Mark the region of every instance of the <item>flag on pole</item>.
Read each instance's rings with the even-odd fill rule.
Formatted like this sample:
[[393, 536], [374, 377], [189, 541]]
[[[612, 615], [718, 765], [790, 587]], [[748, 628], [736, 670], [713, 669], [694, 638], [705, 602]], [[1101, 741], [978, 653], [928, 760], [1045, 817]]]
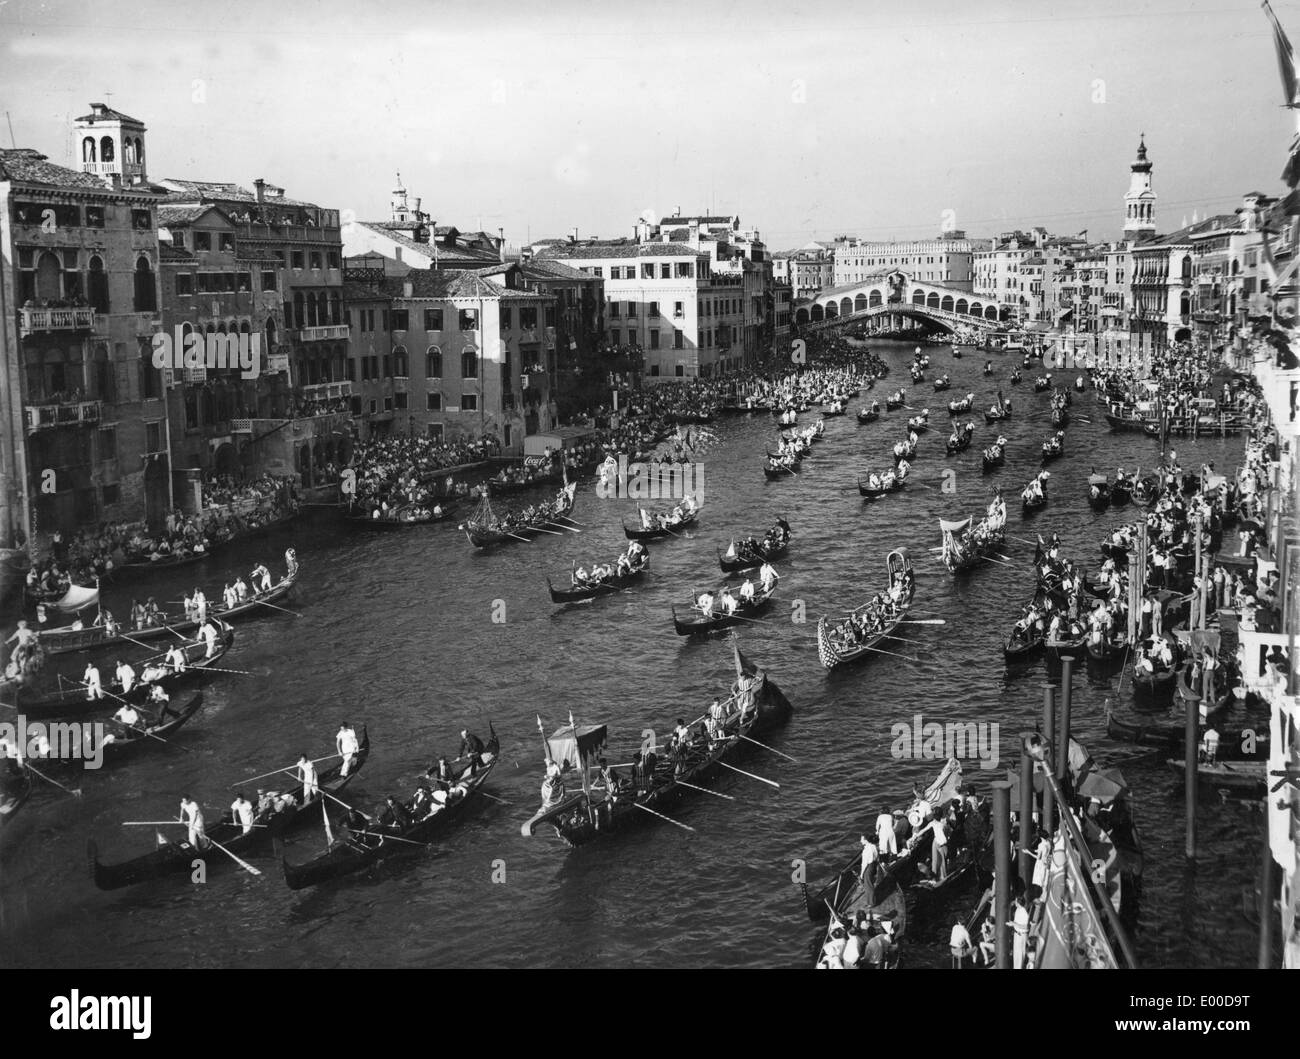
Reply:
[[1296, 55], [1286, 34], [1267, 0], [1263, 0], [1262, 6], [1273, 27], [1275, 46], [1281, 79], [1283, 84], [1285, 100], [1284, 106], [1291, 108], [1300, 107], [1300, 102], [1297, 98], [1298, 91]]

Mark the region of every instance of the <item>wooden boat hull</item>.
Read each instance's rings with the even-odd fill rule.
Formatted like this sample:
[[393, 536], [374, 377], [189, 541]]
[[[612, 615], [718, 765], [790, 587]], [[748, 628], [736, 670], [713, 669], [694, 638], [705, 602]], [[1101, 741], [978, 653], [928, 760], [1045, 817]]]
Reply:
[[648, 558], [639, 567], [627, 574], [613, 577], [598, 585], [581, 588], [577, 587], [567, 590], [556, 590], [548, 577], [547, 583], [552, 603], [565, 604], [584, 602], [605, 595], [613, 594], [631, 586], [642, 578], [648, 566]]
[[[1197, 764], [1197, 782], [1219, 789], [1229, 790], [1244, 796], [1262, 796], [1268, 792], [1268, 761], [1230, 761], [1211, 764], [1203, 762]], [[1184, 759], [1169, 759], [1167, 763], [1172, 770], [1185, 775], [1186, 767]]]
[[[31, 719], [80, 716], [84, 714], [114, 710], [122, 697], [118, 688], [116, 699], [107, 696], [115, 690], [112, 684], [104, 682], [106, 697], [101, 700], [89, 700], [85, 689], [79, 686], [66, 686], [62, 689], [29, 696], [20, 690], [16, 697], [17, 707]], [[235, 631], [226, 624], [216, 651], [211, 658], [202, 657], [207, 648], [200, 642], [190, 641], [180, 649], [186, 654], [187, 666], [180, 673], [170, 672], [153, 682], [168, 690], [199, 678], [209, 669], [219, 667], [223, 657], [233, 643]], [[137, 683], [125, 697], [137, 705], [144, 705], [148, 686]], [[132, 665], [141, 670], [146, 660], [133, 661]], [[162, 652], [150, 658], [161, 662]]]
[[[99, 860], [97, 845], [92, 838], [87, 845], [92, 879], [98, 888], [106, 890], [117, 889], [170, 875], [190, 872], [195, 860], [205, 860], [209, 869], [218, 864], [230, 864], [230, 859], [219, 850], [197, 850], [187, 842], [170, 842], [144, 855], [116, 864], [105, 864]], [[222, 821], [206, 829], [209, 836], [233, 853], [240, 855], [263, 848], [295, 827], [308, 823], [319, 823], [321, 816], [320, 804], [326, 800], [322, 793], [309, 802], [259, 820], [265, 825], [244, 833], [237, 824]], [[367, 760], [370, 748], [368, 732], [363, 727], [359, 750], [347, 777], [340, 776], [341, 763], [334, 764], [319, 774], [319, 789], [336, 797], [359, 773]], [[297, 785], [297, 793], [301, 797], [301, 786]], [[286, 789], [293, 790], [294, 785], [286, 785]]]
[[770, 549], [765, 548], [760, 544], [755, 549], [738, 552], [735, 558], [729, 558], [718, 548], [717, 553], [721, 570], [725, 573], [739, 573], [759, 568], [766, 562], [783, 557], [788, 551], [789, 544], [788, 539], [785, 543]]
[[498, 762], [499, 744], [493, 739], [486, 748], [493, 756], [471, 780], [463, 798], [402, 831], [396, 837], [404, 841], [394, 841], [392, 837], [380, 832], [367, 832], [364, 837], [355, 837], [346, 844], [339, 843], [325, 853], [302, 864], [293, 864], [282, 858], [281, 863], [284, 879], [290, 889], [299, 890], [334, 880], [361, 871], [390, 856], [417, 852], [411, 843], [427, 847], [448, 831], [484, 800], [476, 796]]
[[729, 615], [717, 613], [707, 617], [694, 611], [684, 618], [679, 616], [676, 604], [672, 608], [674, 628], [679, 636], [706, 635], [737, 625], [745, 624], [766, 607], [775, 591], [776, 582], [773, 582], [772, 588], [764, 593], [760, 585], [756, 590], [753, 602], [747, 605], [738, 606], [735, 614]]
[[630, 540], [645, 541], [651, 541], [680, 535], [684, 531], [691, 528], [697, 523], [699, 515], [697, 511], [696, 513], [686, 518], [680, 523], [671, 527], [647, 530], [629, 528], [624, 522], [623, 527], [625, 537]]
[[[133, 641], [146, 641], [169, 637], [177, 633], [192, 634], [197, 632], [200, 622], [182, 619], [178, 621], [137, 630], [125, 629], [126, 634], [109, 638], [102, 626], [73, 631], [52, 630], [41, 633], [41, 645], [49, 656], [129, 644]], [[259, 593], [229, 609], [222, 604], [209, 606], [208, 613], [212, 618], [227, 621], [258, 611], [264, 604], [273, 604], [286, 597], [296, 581], [296, 576], [284, 578], [265, 593]]]
[[116, 733], [113, 741], [102, 744], [104, 764], [114, 764], [127, 759], [142, 750], [164, 747], [164, 741], [170, 741], [177, 731], [185, 725], [202, 707], [204, 699], [201, 691], [194, 691], [181, 705], [171, 707], [175, 715], [167, 720], [142, 729], [125, 729], [120, 733]]
[[634, 795], [628, 791], [612, 804], [604, 800], [590, 804], [580, 791], [556, 805], [544, 808], [521, 826], [521, 833], [530, 837], [541, 825], [549, 823], [559, 837], [571, 846], [576, 847], [649, 820], [653, 813], [665, 813], [679, 800], [699, 793], [696, 788], [728, 771], [723, 763], [747, 754], [753, 745], [739, 736], [758, 737], [788, 720], [794, 708], [770, 676], [766, 676], [756, 699], [756, 708], [748, 725], [728, 728], [726, 739], [719, 741], [708, 755], [679, 776], [672, 773], [651, 790]]

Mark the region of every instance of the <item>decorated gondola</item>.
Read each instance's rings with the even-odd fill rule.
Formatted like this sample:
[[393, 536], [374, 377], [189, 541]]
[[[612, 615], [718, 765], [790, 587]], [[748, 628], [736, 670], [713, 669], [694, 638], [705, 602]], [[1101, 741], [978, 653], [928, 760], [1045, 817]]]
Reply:
[[971, 517], [959, 521], [939, 520], [942, 535], [941, 560], [950, 572], [957, 573], [973, 568], [1003, 545], [1006, 515], [1004, 502], [999, 495], [990, 506], [990, 512], [975, 526]]
[[737, 541], [733, 539], [725, 552], [719, 550], [717, 554], [722, 572], [730, 574], [758, 568], [763, 564], [781, 556], [787, 552], [791, 536], [789, 524], [783, 517], [776, 522], [761, 539], [750, 537]]
[[818, 655], [823, 667], [830, 669], [882, 652], [875, 645], [891, 636], [906, 615], [914, 594], [915, 582], [911, 563], [906, 549], [896, 549], [886, 556], [887, 587], [883, 591], [842, 618], [831, 621], [824, 616], [819, 619], [817, 631]]
[[[680, 608], [675, 604], [671, 607], [675, 631], [681, 636], [704, 635], [748, 622], [768, 604], [776, 588], [776, 580], [765, 586], [762, 582], [745, 581], [753, 587], [753, 595], [747, 599], [736, 586], [724, 581], [715, 591], [703, 593], [687, 608]], [[735, 600], [735, 609], [725, 609], [721, 598], [724, 592], [729, 592]]]
[[332, 842], [329, 849], [308, 861], [297, 864], [281, 859], [283, 878], [290, 889], [299, 890], [358, 872], [390, 856], [414, 852], [420, 847], [427, 847], [482, 801], [481, 790], [499, 761], [499, 739], [489, 722], [490, 736], [483, 753], [451, 762], [452, 779], [440, 783], [420, 807], [404, 804], [401, 816], [389, 809], [394, 819], [368, 819], [358, 813], [343, 824], [346, 828]]
[[[603, 777], [598, 773], [608, 736], [606, 725], [578, 725], [572, 719], [547, 739], [539, 721], [547, 766], [540, 810], [521, 826], [522, 835], [531, 836], [547, 823], [564, 842], [575, 847], [657, 817], [672, 820], [666, 813], [681, 799], [699, 793], [709, 781], [730, 772], [729, 763], [754, 748], [754, 740], [786, 720], [793, 709], [770, 676], [748, 661], [734, 644], [737, 677], [730, 694], [685, 727], [684, 738], [661, 747], [652, 741], [637, 754], [630, 780], [611, 771]], [[576, 775], [580, 787], [572, 792], [566, 790], [565, 777]]]
[[501, 517], [494, 512], [488, 495], [483, 496], [473, 515], [460, 526], [473, 546], [480, 549], [521, 540], [527, 541], [543, 534], [562, 534], [569, 521], [568, 517], [575, 505], [577, 482], [566, 482], [553, 500], [534, 507], [530, 506], [520, 513], [509, 512]]
[[294, 779], [295, 768], [279, 769], [278, 798], [267, 798], [265, 805], [255, 805], [254, 826], [246, 832], [227, 811], [218, 822], [205, 830], [207, 846], [202, 841], [197, 849], [187, 841], [165, 841], [150, 852], [117, 864], [106, 864], [99, 861], [97, 845], [93, 839], [87, 844], [92, 880], [99, 889], [112, 890], [166, 876], [193, 872], [195, 861], [206, 861], [208, 868], [238, 855], [264, 848], [294, 827], [322, 820], [322, 804], [328, 796], [337, 797], [361, 770], [369, 754], [370, 746], [368, 733], [363, 725], [359, 749], [350, 764], [347, 775], [342, 775], [342, 760], [318, 771], [316, 794], [304, 800], [302, 784]]

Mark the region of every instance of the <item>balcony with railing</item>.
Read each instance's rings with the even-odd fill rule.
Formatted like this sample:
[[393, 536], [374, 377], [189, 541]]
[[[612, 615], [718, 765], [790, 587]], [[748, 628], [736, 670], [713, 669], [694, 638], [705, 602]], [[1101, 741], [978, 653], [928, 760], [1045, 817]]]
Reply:
[[97, 401], [71, 401], [37, 405], [26, 405], [27, 433], [32, 434], [41, 430], [68, 426], [91, 425], [99, 423], [101, 415], [101, 403]]
[[299, 328], [295, 333], [298, 340], [304, 342], [347, 339], [350, 335], [350, 327], [346, 324], [339, 324], [335, 325], [323, 325]]
[[19, 330], [24, 335], [43, 332], [72, 331], [92, 331], [96, 326], [96, 309], [87, 307], [75, 308], [23, 308], [19, 310]]
[[83, 172], [98, 176], [110, 176], [118, 173], [129, 178], [141, 177], [144, 170], [142, 164], [134, 162], [100, 161], [100, 162], [83, 162]]
[[306, 400], [324, 401], [350, 398], [353, 394], [353, 385], [350, 380], [306, 385], [302, 387], [302, 397]]

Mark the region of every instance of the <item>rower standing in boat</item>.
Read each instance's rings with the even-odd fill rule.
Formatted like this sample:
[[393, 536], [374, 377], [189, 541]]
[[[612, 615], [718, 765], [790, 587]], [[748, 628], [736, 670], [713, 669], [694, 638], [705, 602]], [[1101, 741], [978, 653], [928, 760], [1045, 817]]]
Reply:
[[115, 674], [124, 694], [129, 693], [134, 685], [136, 676], [134, 669], [128, 664], [118, 659]]
[[318, 792], [319, 788], [318, 774], [314, 763], [303, 753], [297, 763], [298, 777], [303, 786], [303, 801], [305, 805], [313, 800]]
[[241, 790], [237, 795], [231, 806], [231, 816], [232, 822], [241, 827], [243, 834], [249, 834], [254, 827], [254, 807]]
[[215, 656], [217, 649], [217, 631], [214, 625], [209, 621], [205, 620], [199, 630], [201, 636], [205, 643], [206, 647], [205, 658], [210, 659]]
[[186, 658], [184, 653], [178, 645], [173, 644], [168, 650], [165, 659], [166, 663], [171, 666], [175, 673], [181, 673], [186, 667]]
[[206, 597], [200, 588], [196, 588], [193, 599], [194, 603], [195, 616], [195, 620], [199, 622], [203, 622], [207, 619], [208, 603]]
[[336, 736], [336, 749], [342, 760], [340, 776], [345, 778], [349, 773], [354, 759], [359, 750], [359, 743], [355, 732], [350, 723], [344, 720]]
[[250, 574], [250, 578], [256, 587], [259, 593], [264, 593], [269, 591], [272, 585], [270, 572], [264, 564], [258, 563]]
[[760, 581], [765, 593], [769, 593], [779, 579], [779, 576], [769, 562], [765, 561], [760, 569]]
[[476, 774], [481, 763], [482, 756], [485, 750], [485, 745], [481, 739], [466, 729], [462, 729], [460, 734], [462, 739], [458, 757], [462, 758], [469, 757], [470, 761], [470, 775]]
[[140, 717], [139, 713], [131, 703], [127, 702], [122, 705], [115, 713], [112, 719], [129, 728], [133, 728], [139, 725]]
[[202, 811], [198, 804], [187, 795], [183, 795], [180, 805], [180, 822], [185, 824], [188, 829], [188, 843], [196, 850], [204, 848], [206, 841]]
[[876, 821], [877, 849], [881, 858], [892, 860], [898, 856], [894, 817], [890, 810], [883, 810], [878, 815]]
[[87, 686], [87, 698], [92, 701], [100, 700], [104, 697], [99, 670], [92, 661], [88, 663], [81, 682]]
[[298, 570], [298, 565], [295, 549], [291, 547], [286, 550], [285, 554], [285, 558], [287, 570], [287, 577], [291, 578], [295, 577]]

